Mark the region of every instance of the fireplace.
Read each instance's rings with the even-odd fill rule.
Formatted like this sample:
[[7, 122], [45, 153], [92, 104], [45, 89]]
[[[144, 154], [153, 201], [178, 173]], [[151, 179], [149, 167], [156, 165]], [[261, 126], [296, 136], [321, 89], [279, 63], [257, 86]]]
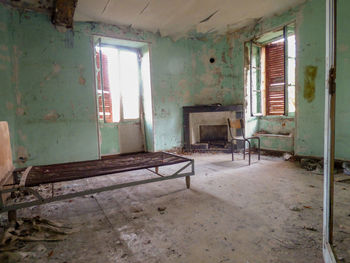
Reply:
[[225, 148], [227, 144], [228, 140], [228, 129], [227, 125], [200, 125], [200, 143], [207, 143], [209, 148], [217, 147], [221, 147]]
[[[187, 151], [195, 150], [206, 151], [223, 151], [227, 152], [230, 151], [229, 136], [229, 131], [227, 123], [227, 119], [238, 119], [243, 117], [243, 105], [221, 106], [214, 106], [199, 106], [183, 107], [184, 127], [184, 149]], [[241, 135], [236, 133], [236, 131], [233, 131], [234, 135]]]

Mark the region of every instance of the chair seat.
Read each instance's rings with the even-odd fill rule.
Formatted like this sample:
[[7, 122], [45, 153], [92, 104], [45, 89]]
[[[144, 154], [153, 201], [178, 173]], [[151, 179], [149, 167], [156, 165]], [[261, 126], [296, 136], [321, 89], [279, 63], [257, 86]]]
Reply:
[[246, 140], [242, 137], [244, 136], [234, 136], [233, 139], [238, 140]]

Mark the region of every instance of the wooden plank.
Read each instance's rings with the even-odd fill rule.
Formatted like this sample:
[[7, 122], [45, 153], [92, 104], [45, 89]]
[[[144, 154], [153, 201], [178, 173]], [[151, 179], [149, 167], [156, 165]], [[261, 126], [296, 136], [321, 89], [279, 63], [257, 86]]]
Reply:
[[0, 146], [1, 144], [0, 151], [0, 180], [1, 186], [5, 183], [12, 174], [13, 168], [14, 170], [12, 159], [12, 154], [10, 140], [10, 136], [8, 127], [8, 123], [5, 121], [1, 121], [0, 124]]

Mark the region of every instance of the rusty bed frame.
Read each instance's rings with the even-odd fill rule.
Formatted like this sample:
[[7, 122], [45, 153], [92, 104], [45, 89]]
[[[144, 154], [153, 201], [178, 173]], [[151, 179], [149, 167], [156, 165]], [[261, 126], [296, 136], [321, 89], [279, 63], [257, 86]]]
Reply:
[[[33, 166], [13, 172], [14, 183], [5, 185], [0, 188], [0, 213], [9, 212], [9, 217], [16, 217], [16, 210], [29, 207], [72, 198], [82, 196], [133, 186], [155, 182], [185, 177], [186, 185], [190, 189], [190, 176], [195, 175], [194, 166], [194, 160], [192, 159], [166, 152], [156, 152], [152, 153], [142, 153], [123, 155], [116, 155], [105, 157], [99, 160], [58, 164], [42, 166]], [[54, 196], [54, 183], [63, 182], [125, 172], [139, 170], [146, 169], [157, 175], [158, 177], [135, 181], [125, 183], [121, 183], [79, 191], [77, 192], [59, 195]], [[2, 197], [7, 194], [18, 192], [27, 192], [36, 198], [19, 203], [6, 204]], [[183, 166], [170, 175], [163, 175], [159, 173], [159, 167], [172, 165], [183, 164]], [[52, 184], [52, 193], [51, 197], [44, 197], [34, 188], [44, 184]], [[187, 167], [189, 171], [185, 171]]]

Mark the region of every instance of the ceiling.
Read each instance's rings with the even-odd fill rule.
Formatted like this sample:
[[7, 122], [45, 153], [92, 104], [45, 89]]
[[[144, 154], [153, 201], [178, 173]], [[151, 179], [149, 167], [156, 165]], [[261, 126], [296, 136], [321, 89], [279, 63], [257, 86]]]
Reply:
[[305, 2], [305, 0], [97, 0], [78, 0], [77, 6], [74, 17], [74, 21], [90, 21], [101, 22], [118, 25], [130, 26], [136, 29], [148, 30], [155, 33], [158, 32], [163, 36], [170, 36], [176, 38], [184, 36], [189, 32], [205, 33], [212, 32], [224, 33], [229, 30], [234, 30], [245, 26], [262, 17], [266, 17], [283, 12], [299, 4]]

